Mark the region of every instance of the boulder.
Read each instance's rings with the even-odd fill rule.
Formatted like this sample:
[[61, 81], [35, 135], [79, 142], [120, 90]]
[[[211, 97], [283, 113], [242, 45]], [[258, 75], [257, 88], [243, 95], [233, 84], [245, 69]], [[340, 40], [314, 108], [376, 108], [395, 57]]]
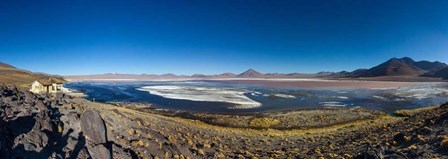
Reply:
[[38, 131], [30, 131], [32, 132], [23, 135], [23, 138], [16, 138], [14, 143], [22, 143], [26, 151], [34, 151], [38, 152], [48, 145], [49, 138], [48, 137], [44, 132]]
[[6, 115], [6, 117], [11, 118], [12, 118], [14, 114], [13, 113], [13, 109], [11, 107], [7, 107], [4, 111]]
[[89, 147], [88, 150], [90, 154], [93, 159], [110, 159], [112, 158], [110, 150], [103, 145], [104, 144], [101, 144], [97, 145], [92, 146], [94, 147]]
[[35, 121], [36, 121], [33, 129], [37, 130], [41, 130], [43, 131], [45, 130], [49, 132], [53, 132], [53, 128], [51, 122], [49, 118], [42, 118], [34, 117]]
[[407, 142], [410, 140], [410, 137], [406, 136], [404, 133], [400, 133], [396, 135], [395, 135], [393, 139], [395, 139], [393, 140], [400, 144]]
[[48, 109], [43, 102], [44, 101], [38, 100], [35, 105], [35, 107], [39, 110], [44, 110]]
[[102, 144], [107, 142], [106, 127], [104, 122], [102, 118], [99, 113], [99, 112], [91, 110], [87, 110], [82, 114], [81, 119], [81, 129], [84, 134], [88, 140], [92, 142], [94, 144]]

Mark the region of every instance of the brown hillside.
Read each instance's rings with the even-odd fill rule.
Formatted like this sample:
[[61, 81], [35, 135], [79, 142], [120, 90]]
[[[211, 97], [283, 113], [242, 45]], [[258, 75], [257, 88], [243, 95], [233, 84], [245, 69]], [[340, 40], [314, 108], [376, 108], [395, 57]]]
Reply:
[[8, 64], [2, 63], [0, 63], [0, 84], [13, 85], [15, 85], [23, 89], [28, 89], [33, 81], [39, 79], [52, 77], [57, 78], [62, 80], [62, 78], [57, 77], [49, 75], [38, 73], [34, 73], [26, 70], [18, 69]]

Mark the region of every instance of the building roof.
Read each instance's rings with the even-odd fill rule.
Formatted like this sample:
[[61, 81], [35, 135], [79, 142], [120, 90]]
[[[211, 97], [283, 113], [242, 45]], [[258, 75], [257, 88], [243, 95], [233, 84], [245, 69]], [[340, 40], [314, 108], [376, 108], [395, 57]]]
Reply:
[[43, 79], [38, 79], [37, 82], [38, 82], [45, 86], [49, 86], [53, 84], [61, 84], [65, 83], [61, 80], [54, 78], [41, 78]]

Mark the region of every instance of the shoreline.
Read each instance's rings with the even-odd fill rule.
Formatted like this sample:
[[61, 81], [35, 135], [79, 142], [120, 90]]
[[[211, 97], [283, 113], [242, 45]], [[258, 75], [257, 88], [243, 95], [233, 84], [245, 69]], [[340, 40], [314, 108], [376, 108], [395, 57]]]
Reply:
[[[360, 107], [345, 108], [337, 107], [333, 107], [306, 109], [292, 109], [277, 111], [259, 112], [225, 113], [193, 112], [182, 110], [176, 110], [156, 108], [151, 106], [150, 104], [141, 103], [113, 102], [108, 103], [94, 102], [98, 103], [147, 113], [160, 115], [170, 118], [175, 118], [198, 121], [213, 126], [228, 128], [243, 129], [266, 130], [292, 131], [297, 130], [322, 129], [364, 121], [375, 120], [386, 117], [392, 119], [397, 119], [410, 116], [421, 112], [431, 110], [436, 108], [439, 106], [430, 105], [423, 107], [408, 109], [400, 109], [389, 113], [382, 111]], [[257, 125], [251, 125], [251, 122], [255, 119], [267, 119], [269, 120], [264, 122], [269, 126]], [[273, 121], [278, 121], [280, 122], [273, 125], [268, 124]], [[282, 122], [288, 123], [288, 126], [283, 125]], [[280, 119], [277, 116], [287, 116]], [[304, 117], [308, 120], [303, 120]]]
[[[205, 121], [202, 119], [187, 118], [188, 112], [168, 111], [144, 108], [145, 104], [134, 104], [118, 105], [110, 103], [93, 102], [82, 98], [81, 99], [95, 104], [98, 110], [104, 109], [111, 110], [116, 109], [122, 111], [131, 112], [145, 116], [150, 116], [154, 115], [168, 120], [173, 120], [188, 125], [214, 129], [219, 129], [232, 132], [236, 131], [238, 132], [249, 131], [255, 133], [256, 136], [261, 135], [268, 135], [281, 136], [285, 135], [289, 136], [306, 135], [317, 135], [322, 132], [328, 132], [326, 133], [336, 132], [343, 128], [351, 129], [355, 126], [366, 126], [368, 127], [376, 125], [371, 123], [388, 124], [391, 122], [401, 121], [404, 117], [393, 116], [379, 112], [370, 118], [352, 120], [338, 123], [321, 126], [305, 127], [299, 127], [283, 129], [279, 129], [267, 127], [234, 127]], [[333, 108], [331, 109], [300, 110], [293, 110], [271, 113], [274, 114], [303, 113], [307, 113], [310, 111], [331, 110], [342, 116], [347, 115], [339, 112], [342, 108]], [[260, 118], [261, 113], [256, 114], [246, 114], [242, 115], [238, 114], [231, 114], [232, 118], [251, 117], [255, 117]], [[353, 111], [358, 111], [362, 113], [374, 110], [369, 110], [361, 108]], [[221, 114], [213, 114], [220, 116]], [[192, 115], [195, 113], [192, 113], [188, 115]]]
[[[369, 116], [362, 116], [358, 114], [348, 117], [343, 113], [351, 111], [345, 111], [341, 109], [316, 109], [314, 110], [290, 110], [281, 112], [265, 113], [243, 114], [232, 114], [230, 115], [199, 113], [181, 112], [173, 114], [169, 114], [155, 111], [148, 111], [151, 113], [172, 117], [176, 117], [184, 119], [201, 121], [201, 122], [215, 126], [227, 128], [246, 129], [263, 130], [268, 129], [272, 130], [291, 131], [298, 130], [317, 129], [338, 126], [357, 122], [375, 119], [385, 114], [380, 113]], [[328, 117], [324, 116], [326, 115], [330, 116], [330, 113], [334, 116]], [[319, 120], [315, 120], [312, 118], [319, 118]], [[308, 119], [297, 120], [302, 118], [306, 118]], [[283, 118], [278, 116], [288, 116]], [[142, 111], [142, 108], [137, 110]], [[329, 111], [333, 111], [332, 113], [327, 112]]]

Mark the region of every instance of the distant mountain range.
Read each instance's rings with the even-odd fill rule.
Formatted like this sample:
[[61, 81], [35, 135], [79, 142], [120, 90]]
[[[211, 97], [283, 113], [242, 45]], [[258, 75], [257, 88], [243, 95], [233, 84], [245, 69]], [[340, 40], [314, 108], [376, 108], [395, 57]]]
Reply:
[[215, 79], [238, 78], [328, 78], [332, 79], [349, 78], [359, 78], [368, 79], [373, 78], [400, 77], [421, 78], [442, 79], [440, 78], [448, 79], [448, 65], [444, 63], [436, 61], [435, 62], [425, 61], [415, 61], [408, 57], [401, 58], [393, 58], [383, 63], [368, 69], [358, 69], [350, 72], [346, 71], [336, 72], [321, 72], [314, 74], [291, 73], [287, 74], [281, 73], [262, 73], [250, 68], [246, 71], [239, 74], [230, 73], [226, 73], [214, 75], [195, 74], [190, 76], [186, 75], [164, 74], [160, 75], [148, 74], [123, 74], [111, 73], [91, 75], [81, 75], [61, 77], [42, 73], [36, 73], [20, 69], [8, 64], [0, 62], [0, 83], [15, 82], [19, 84], [27, 84], [36, 79], [43, 78], [53, 77], [76, 81], [81, 80], [141, 80], [174, 79]]
[[448, 65], [444, 63], [436, 61], [435, 62], [425, 61], [415, 61], [408, 57], [401, 58], [393, 58], [381, 64], [376, 66], [369, 69], [360, 69], [350, 72], [343, 71], [329, 75], [332, 77], [346, 77], [350, 78], [371, 77], [377, 77], [398, 76], [403, 76], [416, 77], [420, 76], [425, 77], [435, 77], [448, 78], [447, 69]]
[[83, 75], [69, 76], [65, 76], [66, 79], [71, 80], [108, 80], [106, 79], [113, 80], [124, 80], [128, 79], [139, 80], [145, 80], [152, 79], [150, 80], [165, 79], [186, 79], [190, 78], [199, 79], [209, 79], [242, 78], [301, 78], [318, 77], [322, 77], [328, 74], [306, 74], [294, 73], [286, 74], [274, 73], [270, 73], [264, 74], [254, 70], [255, 69], [249, 69], [244, 72], [239, 74], [229, 73], [225, 73], [216, 75], [212, 75], [196, 74], [189, 76], [185, 75], [165, 74], [160, 75], [136, 74], [122, 74], [112, 73], [92, 75]]
[[291, 73], [287, 74], [277, 73], [262, 73], [250, 68], [246, 71], [239, 74], [229, 73], [214, 75], [195, 74], [190, 76], [169, 74], [157, 75], [151, 75], [143, 74], [139, 75], [131, 74], [113, 74], [109, 73], [107, 74], [91, 75], [71, 76], [67, 76], [64, 78], [71, 80], [95, 80], [108, 79], [112, 80], [125, 79], [143, 80], [154, 79], [180, 79], [191, 78], [196, 79], [239, 78], [333, 78], [362, 78], [389, 77], [425, 77], [444, 78], [448, 78], [448, 65], [444, 63], [436, 61], [435, 62], [425, 61], [415, 61], [408, 57], [401, 58], [393, 58], [383, 63], [368, 69], [358, 69], [351, 72], [343, 71], [335, 73], [333, 72], [321, 72], [314, 74]]

